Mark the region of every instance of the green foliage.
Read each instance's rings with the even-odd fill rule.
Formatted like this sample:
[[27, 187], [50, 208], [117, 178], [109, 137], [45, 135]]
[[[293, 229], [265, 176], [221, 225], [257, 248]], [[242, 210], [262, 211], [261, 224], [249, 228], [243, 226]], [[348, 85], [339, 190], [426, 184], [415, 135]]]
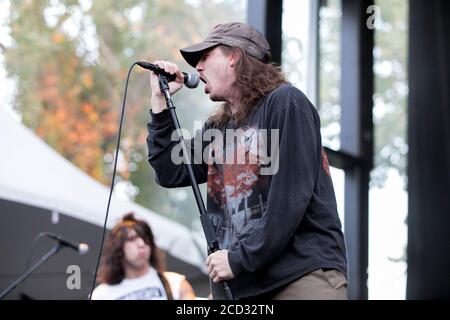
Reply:
[[[403, 0], [377, 0], [376, 4], [380, 11], [380, 16], [375, 21], [375, 39], [374, 62], [375, 83], [374, 102], [374, 163], [375, 167], [371, 174], [371, 184], [375, 186], [383, 186], [386, 180], [388, 169], [394, 168], [406, 179], [407, 145], [406, 141], [407, 99], [408, 90], [407, 83], [407, 59], [408, 25], [407, 16], [408, 4]], [[339, 0], [329, 0], [326, 7], [321, 9], [320, 39], [320, 103], [318, 107], [322, 123], [322, 132], [324, 144], [334, 149], [340, 149], [340, 127], [339, 123], [341, 115], [340, 94], [340, 84], [341, 72], [340, 68], [341, 24], [341, 9]]]
[[340, 126], [339, 122], [341, 117], [340, 91], [341, 81], [341, 5], [339, 0], [331, 0], [327, 2], [327, 6], [322, 8], [319, 13], [320, 17], [319, 34], [320, 44], [319, 42], [320, 51], [319, 90], [319, 103], [318, 107], [321, 120], [323, 144], [337, 151], [340, 147]]
[[376, 47], [374, 52], [375, 60], [375, 91], [374, 98], [375, 104], [374, 111], [375, 143], [374, 147], [375, 161], [375, 168], [372, 173], [372, 185], [383, 185], [386, 177], [387, 168], [396, 168], [405, 179], [405, 187], [406, 189], [407, 139], [407, 97], [408, 93], [407, 78], [407, 69], [408, 63], [407, 59], [408, 33], [408, 3], [403, 0], [379, 0], [375, 3], [380, 7], [381, 20], [376, 29], [375, 36]]
[[[179, 49], [202, 39], [217, 24], [232, 21], [243, 21], [245, 14], [244, 1], [126, 0], [117, 1], [107, 0], [83, 1], [55, 0], [11, 1], [10, 27], [13, 44], [4, 50], [7, 73], [17, 82], [17, 93], [14, 100], [14, 107], [22, 116], [23, 122], [37, 132], [43, 139], [64, 156], [96, 179], [108, 185], [111, 178], [113, 156], [116, 143], [119, 117], [126, 75], [131, 64], [137, 60], [153, 61], [159, 59], [176, 61], [184, 71], [190, 68], [182, 60]], [[150, 209], [191, 226], [197, 218], [198, 214], [191, 190], [169, 190], [161, 188], [155, 183], [153, 169], [147, 164], [146, 127], [149, 117], [150, 88], [148, 72], [136, 68], [131, 77], [128, 93], [124, 130], [120, 150], [123, 157], [119, 162], [119, 181], [129, 181], [135, 187], [130, 189], [129, 196]], [[195, 120], [203, 121], [213, 109], [200, 88], [195, 91], [182, 90], [174, 97], [182, 127], [192, 130]]]

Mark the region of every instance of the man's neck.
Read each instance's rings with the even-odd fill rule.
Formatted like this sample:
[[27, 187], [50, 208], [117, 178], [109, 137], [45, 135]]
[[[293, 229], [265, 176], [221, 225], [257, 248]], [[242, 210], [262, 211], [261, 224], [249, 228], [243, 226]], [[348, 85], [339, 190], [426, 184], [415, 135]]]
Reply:
[[239, 110], [240, 106], [240, 98], [239, 94], [235, 91], [232, 92], [234, 93], [230, 93], [230, 91], [225, 100], [228, 104], [230, 107], [230, 111], [234, 114]]
[[227, 102], [230, 108], [231, 113], [234, 114], [239, 110], [239, 101], [240, 100], [231, 98], [232, 99], [228, 99]]
[[230, 104], [230, 108], [231, 112], [233, 115], [237, 112], [238, 109], [239, 108], [235, 105]]
[[124, 267], [125, 278], [130, 279], [132, 279], [140, 277], [144, 275], [149, 271], [150, 267], [148, 264], [145, 267], [138, 269], [128, 267]]

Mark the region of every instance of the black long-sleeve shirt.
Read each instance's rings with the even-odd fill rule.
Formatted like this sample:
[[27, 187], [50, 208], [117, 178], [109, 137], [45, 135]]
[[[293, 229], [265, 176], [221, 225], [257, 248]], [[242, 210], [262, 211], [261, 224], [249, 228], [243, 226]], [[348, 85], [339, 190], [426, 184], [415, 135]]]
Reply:
[[[236, 125], [231, 121], [224, 127], [218, 128], [224, 135], [209, 135], [211, 127], [207, 122], [197, 137], [208, 135], [207, 139], [193, 139], [187, 143], [198, 183], [208, 182], [207, 210], [215, 229], [221, 249], [228, 249], [228, 259], [235, 278], [229, 282], [235, 298], [250, 297], [265, 293], [285, 285], [318, 268], [336, 269], [347, 275], [346, 250], [326, 155], [322, 147], [320, 133], [320, 121], [317, 111], [301, 91], [287, 84], [274, 90], [260, 100], [257, 107], [244, 123]], [[186, 169], [180, 164], [174, 164], [171, 158], [172, 152], [177, 150], [178, 141], [171, 141], [171, 135], [174, 129], [169, 112], [165, 111], [153, 115], [148, 127], [148, 137], [149, 161], [156, 171], [157, 181], [163, 187], [189, 186], [190, 182]], [[213, 286], [213, 297], [221, 297], [217, 286]], [[231, 137], [224, 132], [234, 132], [236, 137]], [[206, 153], [209, 159], [201, 159]]]

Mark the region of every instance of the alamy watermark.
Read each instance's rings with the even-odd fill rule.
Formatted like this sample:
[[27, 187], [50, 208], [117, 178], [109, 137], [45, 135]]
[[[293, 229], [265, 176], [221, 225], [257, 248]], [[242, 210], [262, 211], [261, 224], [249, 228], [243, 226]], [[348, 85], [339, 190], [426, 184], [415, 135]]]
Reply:
[[375, 5], [372, 5], [367, 8], [366, 12], [367, 14], [371, 14], [367, 20], [366, 23], [367, 28], [371, 30], [378, 29], [379, 29], [381, 18], [381, 10], [379, 6]]
[[69, 265], [66, 270], [66, 273], [71, 275], [67, 278], [66, 283], [66, 285], [69, 290], [81, 290], [81, 270], [79, 266], [77, 265]]
[[192, 138], [189, 131], [185, 129], [175, 130], [171, 136], [171, 141], [180, 141], [181, 134], [186, 142], [187, 151], [183, 152], [183, 147], [180, 142], [172, 149], [171, 156], [171, 161], [177, 165], [184, 163], [195, 164], [200, 164], [205, 163], [209, 164], [230, 165], [260, 165], [260, 175], [273, 175], [277, 173], [279, 168], [279, 152], [280, 146], [278, 129], [257, 129], [253, 127], [246, 127], [237, 129], [226, 129], [225, 134], [220, 130], [214, 128], [205, 130], [201, 133], [196, 134], [191, 143], [188, 141]]

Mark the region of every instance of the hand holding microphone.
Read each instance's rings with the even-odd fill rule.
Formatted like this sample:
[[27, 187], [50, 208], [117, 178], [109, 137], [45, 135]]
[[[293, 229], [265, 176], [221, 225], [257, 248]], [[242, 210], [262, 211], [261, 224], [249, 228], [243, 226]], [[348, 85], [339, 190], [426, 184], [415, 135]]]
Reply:
[[144, 68], [152, 71], [150, 79], [151, 79], [151, 90], [152, 88], [151, 107], [153, 113], [158, 113], [166, 109], [166, 103], [160, 89], [158, 75], [163, 75], [167, 77], [169, 81], [170, 94], [173, 94], [180, 90], [184, 83], [189, 88], [194, 88], [198, 86], [199, 82], [199, 78], [197, 74], [190, 74], [182, 72], [176, 64], [168, 61], [155, 61], [154, 64], [141, 61], [136, 64]]
[[[137, 64], [143, 68], [147, 69], [158, 75], [162, 75], [166, 77], [170, 81], [176, 81], [179, 77], [179, 73], [176, 71], [178, 67], [173, 63], [161, 61], [161, 63], [167, 63], [173, 67], [172, 71], [167, 71], [163, 68], [159, 67], [158, 65], [143, 61], [138, 61]], [[197, 73], [191, 73], [181, 72], [184, 84], [186, 87], [192, 89], [197, 87], [200, 81], [199, 77]]]

